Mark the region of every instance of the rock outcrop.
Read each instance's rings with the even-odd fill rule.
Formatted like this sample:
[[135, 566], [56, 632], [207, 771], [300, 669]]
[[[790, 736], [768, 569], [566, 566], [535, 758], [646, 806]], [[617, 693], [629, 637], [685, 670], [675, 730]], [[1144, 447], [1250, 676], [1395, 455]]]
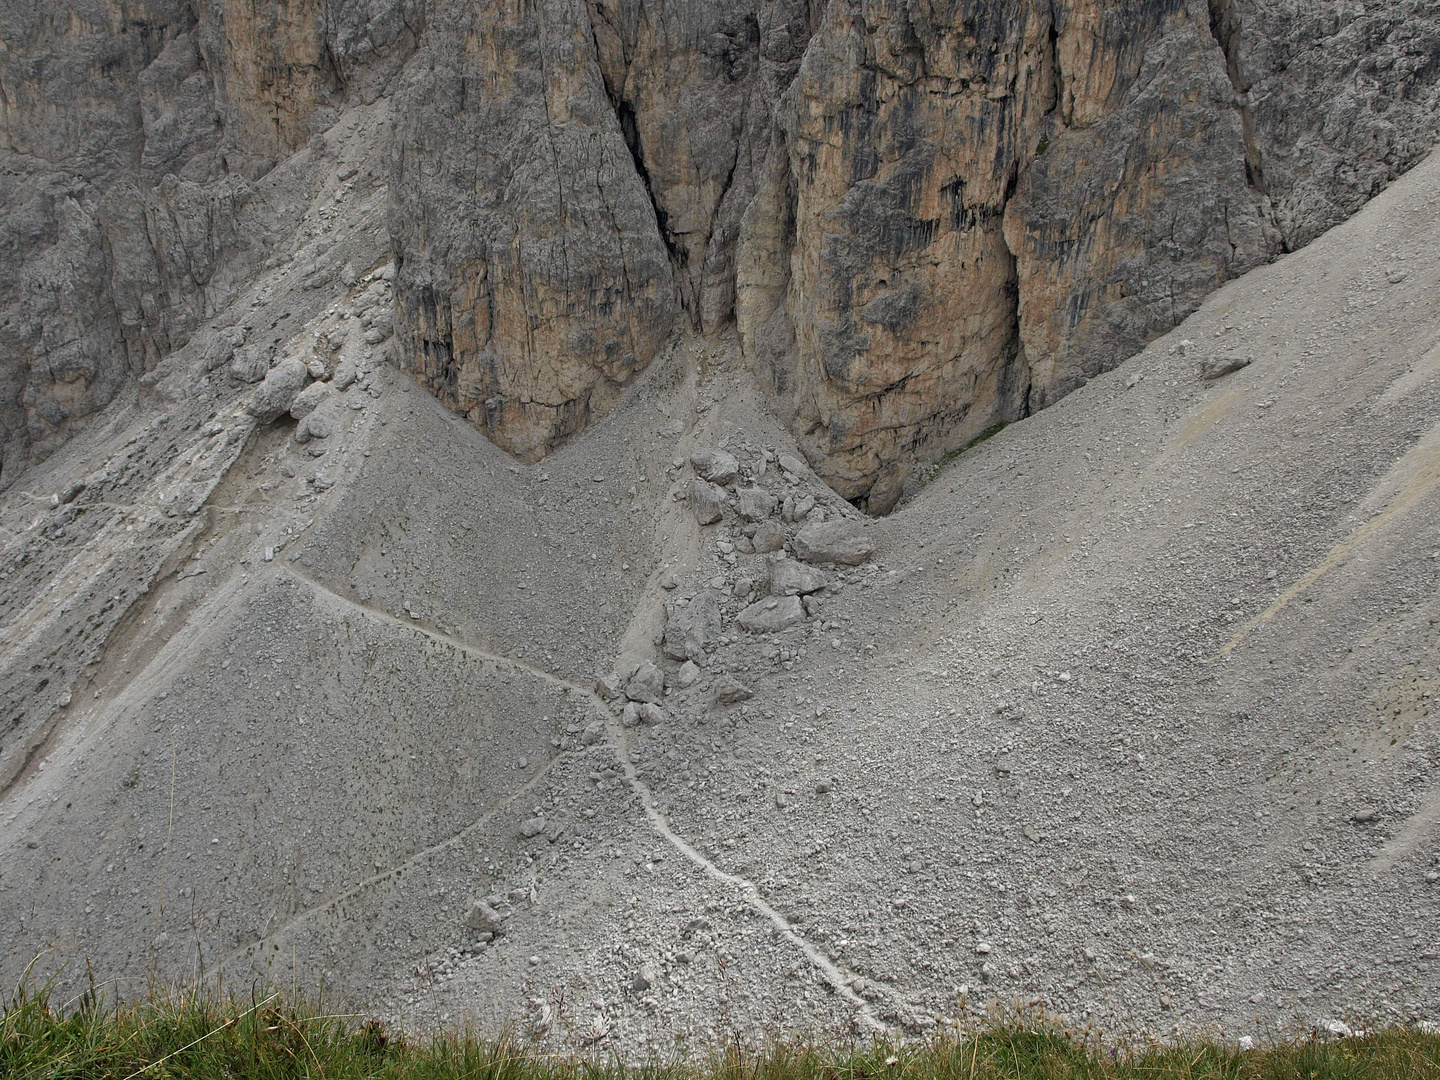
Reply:
[[960, 449], [993, 427], [1048, 405], [1181, 320], [1219, 283], [1316, 237], [1417, 160], [1440, 133], [1440, 8], [1435, 4], [1151, 0], [916, 4], [897, 0], [547, 0], [520, 6], [389, 0], [368, 4], [159, 7], [136, 19], [98, 1], [61, 26], [13, 4], [0, 13], [6, 107], [0, 276], [0, 372], [6, 449], [0, 485], [179, 344], [264, 262], [285, 257], [326, 148], [324, 132], [351, 108], [391, 94], [396, 126], [372, 153], [388, 163], [398, 356], [433, 392], [513, 454], [534, 461], [601, 414], [678, 333], [738, 334], [746, 358], [796, 432], [813, 469], [843, 496], [874, 513], [894, 506], [914, 465]]
[[780, 117], [790, 163], [757, 200], [741, 243], [739, 326], [747, 351], [789, 403], [813, 464], [839, 492], [875, 511], [894, 505], [911, 464], [960, 448], [988, 429], [1050, 403], [1183, 319], [1219, 283], [1310, 239], [1424, 153], [1436, 136], [1436, 20], [1396, 4], [1363, 13], [1275, 8], [1217, 0], [1207, 8], [1173, 2], [952, 5], [919, 13], [904, 3], [831, 3]]
[[503, 447], [526, 459], [537, 459], [610, 405], [620, 387], [659, 352], [680, 310], [669, 259], [655, 214], [601, 77], [588, 12], [581, 0], [550, 0], [530, 6], [476, 5], [450, 0], [433, 12], [426, 46], [401, 95], [392, 187], [396, 203], [393, 231], [401, 267], [398, 296], [402, 340], [412, 367], [446, 404], [472, 417]]
[[112, 400], [130, 378], [150, 370], [244, 287], [261, 264], [284, 253], [316, 183], [327, 145], [322, 135], [348, 105], [374, 102], [412, 51], [423, 20], [415, 0], [241, 5], [161, 3], [138, 10], [105, 0], [70, 5], [64, 19], [51, 18], [36, 4], [0, 4], [0, 277], [0, 487], [8, 486], [32, 459], [43, 459], [86, 417]]
[[1317, 4], [1300, 11], [1218, 0], [1206, 7], [1171, 1], [911, 5], [897, 2], [581, 4], [558, 0], [517, 19], [458, 11], [448, 31], [432, 20], [431, 69], [413, 76], [395, 182], [408, 359], [438, 394], [514, 452], [535, 458], [602, 410], [677, 324], [708, 333], [735, 321], [747, 357], [794, 423], [815, 469], [844, 496], [875, 512], [893, 506], [915, 461], [932, 460], [1063, 395], [1185, 317], [1219, 283], [1310, 239], [1419, 157], [1436, 134], [1436, 13], [1399, 4], [1346, 12]]

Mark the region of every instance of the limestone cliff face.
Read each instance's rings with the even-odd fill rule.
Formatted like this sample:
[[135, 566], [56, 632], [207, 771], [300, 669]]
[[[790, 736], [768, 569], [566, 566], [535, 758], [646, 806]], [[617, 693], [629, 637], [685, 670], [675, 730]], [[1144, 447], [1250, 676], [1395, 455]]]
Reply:
[[[847, 498], [880, 513], [894, 504], [912, 465], [961, 447], [992, 426], [1050, 403], [1185, 317], [1217, 284], [1315, 236], [1420, 156], [1437, 133], [1436, 5], [1266, 6], [1236, 0], [1099, 3], [740, 0], [701, 5], [679, 0], [573, 1], [512, 17], [457, 15], [464, 28], [444, 32], [431, 20], [436, 77], [417, 77], [403, 129], [396, 224], [411, 363], [447, 402], [480, 420], [499, 443], [533, 458], [576, 429], [653, 357], [673, 327], [720, 332], [734, 319], [746, 356], [794, 424], [817, 470]], [[439, 83], [460, 78], [467, 89], [458, 111], [432, 106]], [[539, 254], [554, 243], [568, 254], [560, 268]], [[475, 166], [457, 148], [479, 146]], [[516, 170], [533, 179], [517, 192]]]
[[913, 465], [961, 448], [988, 428], [1047, 405], [1185, 317], [1220, 282], [1315, 237], [1419, 158], [1440, 132], [1440, 2], [1195, 0], [563, 0], [397, 0], [119, 7], [91, 0], [58, 21], [28, 2], [0, 5], [0, 82], [6, 138], [0, 175], [0, 377], [6, 445], [1, 484], [183, 339], [265, 260], [280, 256], [327, 129], [350, 105], [392, 93], [396, 126], [388, 146], [400, 362], [511, 453], [535, 460], [599, 415], [677, 333], [737, 333], [747, 360], [793, 425], [816, 470], [847, 498], [876, 513], [893, 506]]
[[[921, 10], [899, 2], [860, 3], [834, 0], [787, 99], [782, 119], [789, 169], [775, 178], [791, 192], [788, 282], [782, 297], [783, 315], [764, 340], [755, 325], [777, 318], [760, 303], [742, 314], [741, 331], [781, 392], [786, 392], [817, 469], [844, 495], [887, 509], [917, 453], [930, 445], [942, 450], [969, 441], [994, 422], [1022, 414], [1027, 384], [1015, 319], [1016, 264], [1003, 235], [1003, 211], [1036, 146], [1057, 93], [1049, 4], [952, 5]], [[745, 259], [742, 274], [766, 273], [765, 254]]]
[[431, 15], [427, 46], [401, 95], [394, 178], [401, 331], [412, 366], [448, 405], [476, 419], [501, 446], [533, 460], [609, 406], [620, 387], [651, 360], [678, 325], [705, 331], [726, 325], [734, 308], [736, 239], [770, 146], [773, 105], [793, 76], [810, 30], [811, 13], [803, 0], [721, 3], [553, 0], [532, 6], [488, 6], [443, 0]]
[[608, 407], [618, 389], [653, 358], [672, 330], [679, 307], [670, 261], [654, 212], [600, 75], [587, 10], [581, 0], [548, 0], [532, 5], [480, 5], [454, 0], [433, 11], [430, 39], [401, 95], [392, 188], [396, 201], [393, 231], [401, 268], [397, 293], [401, 332], [412, 366], [447, 404], [476, 420], [504, 448], [533, 461]]
[[[1066, 91], [1041, 138], [1046, 145], [1024, 172], [1006, 212], [1006, 237], [1017, 259], [1019, 333], [1030, 372], [1030, 408], [1043, 407], [1177, 323], [1221, 282], [1273, 257], [1282, 247], [1264, 191], [1248, 176], [1244, 126], [1207, 11], [1176, 3], [1165, 9], [1081, 13], [1057, 29], [1057, 54]], [[1095, 55], [1088, 30], [1103, 25], [1109, 30], [1111, 56]], [[1127, 21], [1129, 38], [1141, 47], [1124, 48], [1118, 32]], [[1063, 73], [1067, 62], [1077, 69], [1067, 78]], [[1145, 27], [1143, 35], [1133, 34], [1137, 20]]]
[[289, 234], [313, 177], [306, 160], [292, 160], [354, 100], [374, 100], [411, 52], [424, 18], [414, 0], [385, 0], [372, 4], [301, 2], [120, 3], [84, 0], [58, 11], [27, 0], [0, 5], [0, 375], [0, 485], [8, 486], [30, 459], [44, 457], [78, 423], [188, 338], [195, 325], [219, 309]]
[[[741, 294], [757, 299], [736, 309], [746, 348], [788, 399], [815, 466], [840, 492], [875, 511], [893, 506], [911, 464], [962, 447], [987, 428], [1047, 405], [1178, 322], [1221, 282], [1314, 237], [1430, 147], [1436, 127], [1436, 7], [1371, 5], [1371, 10], [1184, 2], [950, 4], [834, 0], [780, 115], [791, 167], [775, 177], [770, 209], [742, 241]], [[773, 261], [789, 252], [783, 297]]]

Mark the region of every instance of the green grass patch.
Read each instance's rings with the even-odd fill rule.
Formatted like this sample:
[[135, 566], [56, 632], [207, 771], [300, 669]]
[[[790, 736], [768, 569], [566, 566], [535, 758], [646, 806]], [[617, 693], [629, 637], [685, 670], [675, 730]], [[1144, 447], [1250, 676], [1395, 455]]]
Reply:
[[68, 1013], [52, 1006], [45, 993], [21, 991], [6, 1006], [0, 1024], [0, 1076], [10, 1080], [137, 1080], [143, 1078], [386, 1080], [1083, 1080], [1415, 1080], [1440, 1078], [1440, 1035], [1395, 1026], [1345, 1040], [1313, 1038], [1243, 1051], [1232, 1045], [1201, 1041], [1165, 1045], [1105, 1044], [1032, 1021], [1019, 1020], [968, 1035], [948, 1034], [909, 1044], [862, 1041], [830, 1046], [811, 1041], [778, 1042], [763, 1050], [719, 1047], [707, 1054], [628, 1064], [601, 1048], [587, 1054], [557, 1056], [519, 1038], [481, 1038], [466, 1032], [439, 1032], [420, 1038], [402, 1038], [372, 1019], [329, 1012], [279, 994], [218, 1000], [191, 992], [158, 992], [139, 1002], [105, 1006], [89, 997]]

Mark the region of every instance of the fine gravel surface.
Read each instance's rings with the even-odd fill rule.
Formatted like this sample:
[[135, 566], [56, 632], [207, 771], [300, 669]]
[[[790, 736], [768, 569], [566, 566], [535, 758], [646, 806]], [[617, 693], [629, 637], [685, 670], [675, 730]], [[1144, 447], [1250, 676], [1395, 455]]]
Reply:
[[[868, 520], [816, 480], [723, 339], [678, 341], [605, 418], [538, 465], [517, 464], [387, 363], [391, 279], [377, 188], [353, 199], [332, 179], [296, 248], [194, 341], [3, 498], [0, 579], [0, 909], [4, 979], [54, 971], [67, 995], [96, 977], [132, 990], [154, 977], [298, 980], [409, 1026], [512, 1024], [548, 1044], [642, 1051], [785, 1030], [923, 1031], [993, 1006], [1034, 1005], [1078, 1023], [1164, 1035], [1219, 1027], [1238, 1036], [1344, 1020], [1440, 1020], [1440, 733], [1431, 710], [1440, 675], [1440, 156], [1432, 156], [1347, 222], [1298, 252], [1220, 288], [1196, 315], [1113, 372], [913, 480], [890, 517]], [[259, 365], [245, 343], [275, 333]], [[362, 122], [339, 152], [364, 154]]]

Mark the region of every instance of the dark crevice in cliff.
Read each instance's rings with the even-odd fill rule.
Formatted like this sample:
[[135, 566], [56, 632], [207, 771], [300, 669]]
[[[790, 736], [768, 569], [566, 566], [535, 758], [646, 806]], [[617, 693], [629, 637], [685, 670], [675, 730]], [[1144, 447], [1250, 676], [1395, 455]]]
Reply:
[[1241, 15], [1234, 0], [1209, 0], [1209, 24], [1212, 35], [1225, 56], [1227, 75], [1236, 96], [1236, 104], [1241, 121], [1247, 183], [1260, 193], [1268, 195], [1256, 130], [1254, 110], [1248, 99], [1249, 84], [1243, 75], [1240, 62]]
[[[1008, 307], [1009, 339], [1005, 348], [1005, 362], [1001, 375], [998, 395], [1003, 414], [998, 421], [1004, 423], [1023, 419], [1031, 414], [1031, 376], [1020, 328], [1020, 297], [1017, 254], [1011, 247], [1002, 224], [1018, 188], [1022, 169], [1018, 161], [1012, 164], [997, 219], [1002, 225], [998, 232], [1001, 243], [1009, 258], [1009, 273], [1004, 293]], [[1052, 27], [1052, 49], [1055, 44]], [[1008, 402], [1015, 402], [1012, 409]]]
[[1063, 79], [1059, 51], [1059, 32], [1052, 17], [1048, 31], [1047, 44], [1052, 75], [1052, 91], [1053, 99], [1046, 113], [1060, 113], [1062, 122], [1067, 122], [1061, 110], [1064, 92]]
[[668, 215], [656, 198], [650, 174], [646, 164], [635, 111], [631, 103], [613, 95], [607, 85], [607, 93], [637, 174], [654, 215], [660, 238], [666, 249], [673, 268], [682, 306], [688, 315], [696, 332], [701, 330], [699, 305], [690, 293], [688, 276], [685, 272], [688, 262], [688, 251], [678, 241], [669, 224]]
[[343, 97], [348, 93], [347, 81], [340, 61], [334, 51], [328, 35], [322, 42], [320, 60], [320, 66], [330, 84], [330, 92]]

